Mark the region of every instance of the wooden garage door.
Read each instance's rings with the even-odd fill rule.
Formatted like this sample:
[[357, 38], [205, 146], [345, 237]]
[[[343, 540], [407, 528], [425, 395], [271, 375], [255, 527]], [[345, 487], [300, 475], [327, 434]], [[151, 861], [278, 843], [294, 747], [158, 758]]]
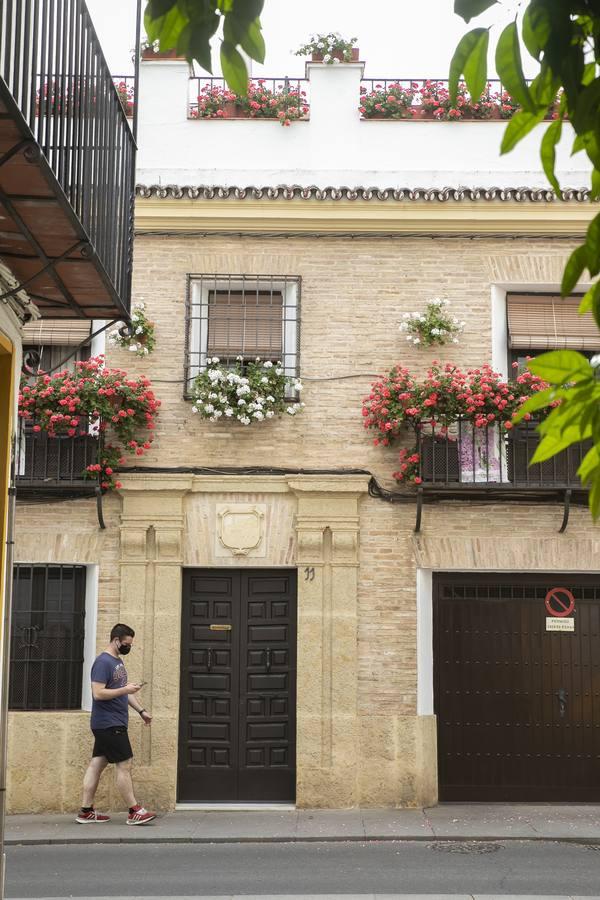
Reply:
[[[493, 574], [482, 576], [434, 575], [434, 677], [435, 709], [438, 719], [438, 754], [440, 800], [477, 800], [600, 801], [600, 580], [597, 576]], [[561, 586], [571, 591], [576, 600], [574, 633], [554, 633], [546, 630], [547, 611], [544, 601], [549, 589]]]
[[183, 581], [182, 646], [178, 780], [178, 802], [295, 801], [296, 593], [296, 572], [285, 570], [207, 570], [186, 570]]

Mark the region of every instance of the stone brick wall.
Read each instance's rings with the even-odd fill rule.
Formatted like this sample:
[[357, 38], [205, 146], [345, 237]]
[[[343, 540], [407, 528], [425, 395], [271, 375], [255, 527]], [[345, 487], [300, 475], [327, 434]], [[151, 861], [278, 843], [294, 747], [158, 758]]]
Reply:
[[[109, 362], [148, 374], [163, 402], [153, 451], [137, 463], [162, 466], [261, 465], [328, 468], [365, 467], [385, 480], [394, 469], [397, 451], [373, 448], [361, 425], [360, 404], [373, 378], [400, 362], [419, 372], [435, 359], [452, 360], [466, 366], [489, 361], [491, 352], [491, 283], [558, 286], [564, 262], [574, 243], [570, 240], [525, 239], [291, 237], [287, 238], [142, 235], [135, 240], [134, 299], [143, 299], [156, 326], [157, 349], [143, 361], [125, 351], [108, 350]], [[284, 274], [301, 277], [301, 369], [306, 407], [300, 416], [249, 427], [200, 421], [183, 398], [186, 278], [188, 273], [249, 274]], [[403, 312], [422, 308], [428, 298], [443, 295], [451, 299], [453, 312], [468, 322], [460, 344], [422, 351], [408, 344], [398, 329]], [[339, 380], [310, 381], [344, 375], [358, 376]]]

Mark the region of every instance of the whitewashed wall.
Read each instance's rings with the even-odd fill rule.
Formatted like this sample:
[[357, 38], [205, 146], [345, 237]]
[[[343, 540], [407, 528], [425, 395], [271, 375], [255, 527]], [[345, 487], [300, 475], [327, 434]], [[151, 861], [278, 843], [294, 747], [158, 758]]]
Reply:
[[[308, 91], [311, 108], [309, 120], [282, 127], [279, 122], [266, 120], [188, 120], [188, 67], [184, 61], [142, 61], [140, 81], [138, 184], [269, 186], [284, 184], [386, 188], [445, 187], [548, 187], [539, 162], [539, 143], [546, 123], [542, 124], [511, 153], [501, 157], [498, 150], [505, 125], [502, 121], [460, 122], [361, 120], [358, 109], [360, 80], [364, 72], [362, 63], [333, 66], [307, 63]], [[558, 169], [563, 187], [580, 188], [588, 185], [588, 171], [583, 154], [570, 158], [571, 133], [567, 127], [558, 150]]]

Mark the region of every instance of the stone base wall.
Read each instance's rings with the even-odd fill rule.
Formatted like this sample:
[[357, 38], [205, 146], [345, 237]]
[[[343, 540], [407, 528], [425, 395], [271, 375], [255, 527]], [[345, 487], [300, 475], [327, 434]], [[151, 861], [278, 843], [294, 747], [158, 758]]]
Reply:
[[[126, 620], [136, 629], [136, 647], [127, 664], [131, 678], [148, 680], [143, 702], [155, 714], [151, 730], [132, 720], [136, 783], [141, 800], [162, 810], [175, 808], [178, 729], [181, 578], [183, 567], [298, 567], [297, 806], [328, 808], [426, 806], [437, 802], [436, 725], [433, 711], [419, 694], [417, 599], [417, 571], [583, 571], [600, 570], [600, 528], [592, 526], [587, 509], [573, 507], [567, 532], [558, 534], [563, 512], [560, 504], [444, 502], [424, 506], [422, 533], [414, 535], [415, 503], [387, 504], [366, 495], [366, 476], [209, 476], [140, 474], [123, 477], [124, 491], [106, 502], [107, 531], [98, 531], [94, 501], [19, 506], [15, 561], [87, 563], [99, 566], [97, 650], [103, 649], [113, 622]], [[81, 780], [92, 746], [87, 712], [12, 712], [9, 725], [9, 809], [13, 812], [70, 810], [80, 803]], [[97, 802], [108, 808], [123, 808], [109, 772], [104, 776]], [[247, 554], [236, 545], [248, 542]]]

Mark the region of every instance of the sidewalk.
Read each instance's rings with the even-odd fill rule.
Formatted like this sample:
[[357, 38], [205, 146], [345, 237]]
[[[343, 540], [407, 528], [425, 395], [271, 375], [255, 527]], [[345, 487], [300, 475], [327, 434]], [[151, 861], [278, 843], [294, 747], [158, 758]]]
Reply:
[[78, 825], [74, 820], [75, 813], [67, 815], [13, 815], [7, 817], [5, 843], [9, 845], [24, 844], [119, 843], [216, 843], [330, 841], [422, 841], [441, 840], [464, 841], [547, 840], [570, 841], [600, 845], [600, 805], [444, 804], [430, 809], [369, 809], [340, 811], [324, 810], [177, 811], [164, 814], [148, 826], [134, 828], [125, 825], [125, 812], [117, 812], [107, 824]]

